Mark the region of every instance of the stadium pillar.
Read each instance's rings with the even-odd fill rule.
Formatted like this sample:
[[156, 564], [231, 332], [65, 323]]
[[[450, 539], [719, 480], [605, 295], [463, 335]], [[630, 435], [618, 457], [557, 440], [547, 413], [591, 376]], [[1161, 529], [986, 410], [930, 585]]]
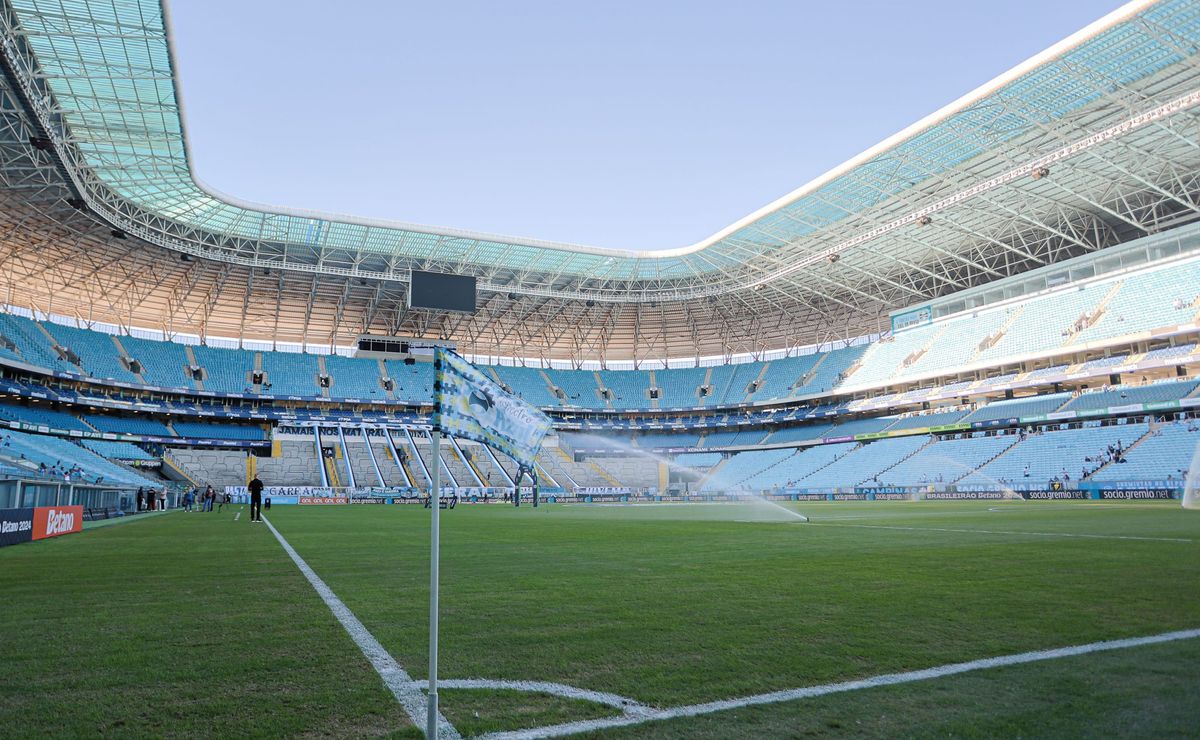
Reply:
[[432, 469], [430, 473], [431, 480], [430, 507], [432, 514], [431, 522], [430, 601], [428, 701], [427, 708], [427, 738], [437, 738], [438, 710], [437, 683], [438, 649], [439, 551], [440, 541], [439, 519], [440, 503], [440, 440], [442, 435], [441, 431], [434, 431], [431, 436]]

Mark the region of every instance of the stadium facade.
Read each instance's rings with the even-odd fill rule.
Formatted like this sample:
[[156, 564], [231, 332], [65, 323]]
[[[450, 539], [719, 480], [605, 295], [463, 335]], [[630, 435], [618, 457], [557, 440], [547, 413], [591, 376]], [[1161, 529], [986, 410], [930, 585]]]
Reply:
[[[698, 245], [650, 252], [617, 251], [290, 210], [243, 202], [210, 190], [194, 176], [166, 4], [143, 0], [6, 0], [0, 3], [0, 288], [0, 414], [11, 428], [0, 454], [5, 476], [33, 476], [34, 496], [63, 495], [37, 483], [45, 467], [78, 469], [98, 502], [163, 479], [237, 485], [258, 469], [279, 485], [417, 490], [426, 484], [432, 373], [419, 353], [346, 356], [362, 335], [448, 342], [476, 358], [517, 358], [484, 368], [496, 380], [553, 415], [561, 434], [540, 460], [544, 478], [559, 490], [793, 491], [792, 495], [870, 495], [858, 489], [962, 493], [1044, 489], [1051, 476], [1069, 491], [1171, 489], [1194, 433], [1200, 359], [1200, 182], [1200, 4], [1178, 0], [1134, 2]], [[479, 311], [468, 315], [409, 309], [407, 295], [413, 270], [471, 274], [480, 286]], [[453, 443], [445, 474], [460, 489], [511, 488], [513, 467], [478, 445]]]

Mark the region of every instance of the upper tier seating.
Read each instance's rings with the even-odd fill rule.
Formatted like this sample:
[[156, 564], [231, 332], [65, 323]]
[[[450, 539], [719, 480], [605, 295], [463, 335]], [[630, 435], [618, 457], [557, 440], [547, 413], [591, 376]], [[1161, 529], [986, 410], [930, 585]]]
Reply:
[[683, 453], [675, 456], [674, 461], [676, 465], [684, 467], [694, 468], [700, 470], [707, 470], [720, 463], [723, 457], [720, 453]]
[[582, 370], [576, 371], [550, 368], [543, 371], [554, 386], [562, 390], [566, 397], [563, 401], [563, 405], [581, 407], [604, 408], [606, 405], [600, 395], [595, 372]]
[[655, 371], [655, 379], [660, 391], [659, 408], [684, 408], [697, 407], [712, 403], [710, 398], [702, 398], [697, 394], [708, 373], [708, 367], [695, 367], [691, 368], [671, 368]]
[[540, 369], [527, 367], [491, 366], [499, 377], [500, 381], [519, 397], [532, 404], [541, 408], [559, 407], [559, 399], [553, 395]]
[[393, 393], [396, 399], [413, 403], [420, 403], [431, 404], [433, 396], [434, 370], [432, 362], [416, 362], [408, 366], [401, 361], [392, 360], [385, 360], [385, 370], [394, 383]]
[[126, 460], [149, 461], [158, 459], [133, 443], [102, 440], [82, 439], [79, 444], [105, 458], [116, 460]]
[[700, 442], [700, 434], [682, 432], [676, 433], [664, 432], [662, 433], [647, 433], [637, 437], [636, 442], [637, 446], [644, 449], [661, 448], [672, 448], [697, 447]]
[[893, 431], [923, 428], [948, 425], [958, 422], [965, 416], [965, 411], [956, 409], [956, 410], [915, 415], [899, 418], [887, 428], [889, 432]]
[[789, 397], [797, 394], [790, 389], [813, 370], [813, 366], [825, 355], [814, 353], [793, 357], [785, 357], [769, 361], [765, 373], [761, 375], [760, 387], [748, 397], [751, 402], [760, 402]]
[[1096, 426], [1034, 434], [1019, 443], [1008, 453], [994, 460], [959, 482], [964, 485], [993, 485], [997, 483], [1042, 485], [1065, 470], [1074, 483], [1079, 480], [1084, 469], [1092, 470], [1099, 465], [1093, 460], [1104, 453], [1108, 446], [1121, 442], [1122, 447], [1129, 447], [1149, 430], [1145, 423], [1108, 426]]
[[325, 367], [333, 382], [328, 394], [335, 398], [354, 398], [368, 400], [381, 400], [387, 398], [387, 393], [382, 384], [378, 360], [367, 358], [352, 358], [336, 354], [325, 357]]
[[77, 328], [46, 321], [43, 325], [56, 340], [59, 345], [69, 348], [79, 357], [82, 369], [92, 377], [135, 383], [140, 382], [139, 378], [122, 364], [119, 353], [111, 335], [101, 332]]
[[[50, 339], [34, 321], [25, 317], [11, 314], [0, 313], [0, 333], [15, 344], [23, 362], [33, 365], [63, 372], [80, 373], [81, 369], [59, 358]], [[9, 351], [6, 356], [13, 355]]]
[[156, 341], [127, 336], [120, 339], [127, 353], [141, 364], [143, 378], [151, 385], [170, 387], [194, 388], [189, 367], [189, 362], [185, 346], [174, 342]]
[[322, 390], [318, 383], [319, 369], [318, 359], [315, 355], [283, 352], [262, 352], [261, 357], [261, 367], [265, 374], [265, 382], [271, 386], [263, 391], [275, 395], [290, 395], [310, 397], [322, 396]]
[[205, 390], [228, 393], [243, 393], [252, 391], [251, 378], [255, 365], [255, 353], [246, 350], [216, 348], [200, 345], [191, 348], [196, 360], [205, 372], [203, 383]]
[[602, 370], [597, 373], [603, 386], [611, 391], [612, 396], [610, 400], [613, 409], [627, 409], [650, 408], [650, 403], [648, 393], [649, 383], [649, 374], [643, 371], [614, 371]]
[[795, 453], [793, 449], [775, 449], [772, 450], [749, 451], [736, 454], [718, 468], [702, 485], [703, 491], [724, 491], [744, 488], [743, 483], [746, 479], [780, 462]]

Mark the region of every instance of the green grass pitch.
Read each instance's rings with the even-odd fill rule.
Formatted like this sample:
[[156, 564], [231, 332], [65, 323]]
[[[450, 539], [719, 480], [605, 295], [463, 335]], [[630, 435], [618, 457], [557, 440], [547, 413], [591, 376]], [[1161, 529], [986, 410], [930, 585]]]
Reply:
[[[798, 504], [811, 523], [784, 522], [760, 506], [463, 506], [443, 513], [441, 677], [550, 681], [629, 697], [657, 708], [692, 704], [1017, 653], [1200, 627], [1200, 512], [1183, 511], [1176, 503], [1003, 502], [907, 503]], [[268, 529], [232, 512], [165, 515], [0, 550], [0, 735], [422, 736]], [[1200, 734], [1200, 640], [1186, 640], [587, 733], [593, 737], [1008, 736], [1180, 736]], [[286, 539], [414, 679], [426, 676], [429, 511], [413, 506], [276, 507], [267, 515]], [[609, 707], [549, 695], [493, 690], [445, 690], [442, 713], [466, 736], [618, 715]]]

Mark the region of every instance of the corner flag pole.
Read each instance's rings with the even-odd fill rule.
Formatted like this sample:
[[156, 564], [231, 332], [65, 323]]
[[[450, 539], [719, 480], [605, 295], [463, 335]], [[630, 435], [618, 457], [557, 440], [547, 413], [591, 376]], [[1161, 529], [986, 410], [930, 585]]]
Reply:
[[427, 723], [426, 729], [427, 737], [431, 739], [438, 737], [438, 700], [437, 691], [439, 596], [439, 561], [440, 539], [439, 514], [440, 508], [440, 439], [443, 433], [436, 428], [431, 435], [432, 469], [430, 473], [431, 485], [431, 538], [430, 585], [429, 665], [428, 684]]

